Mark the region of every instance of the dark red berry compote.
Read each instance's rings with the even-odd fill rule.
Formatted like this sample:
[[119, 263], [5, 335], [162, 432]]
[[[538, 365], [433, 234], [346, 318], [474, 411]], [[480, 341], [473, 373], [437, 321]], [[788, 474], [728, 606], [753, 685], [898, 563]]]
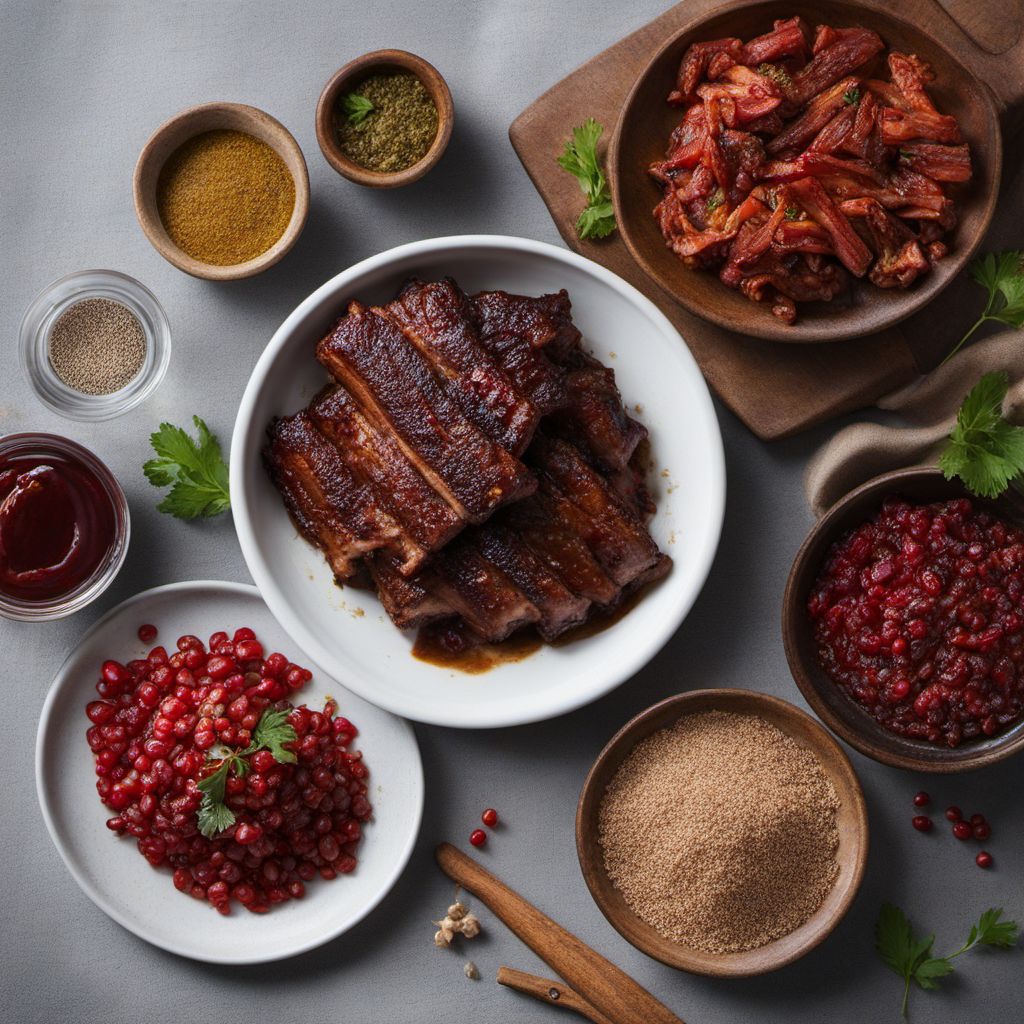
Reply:
[[98, 796], [115, 814], [106, 822], [110, 831], [135, 838], [140, 851], [154, 867], [169, 866], [176, 888], [228, 914], [232, 900], [256, 913], [305, 894], [305, 884], [318, 876], [329, 880], [355, 870], [357, 846], [372, 810], [367, 794], [367, 769], [360, 752], [348, 749], [358, 732], [330, 700], [321, 712], [288, 700], [312, 678], [311, 672], [292, 663], [281, 653], [265, 654], [252, 629], [241, 628], [232, 635], [214, 632], [207, 645], [192, 635], [180, 637], [172, 654], [157, 645], [146, 657], [126, 662], [104, 661], [97, 687], [99, 699], [89, 703], [87, 740], [94, 754]]
[[832, 547], [808, 600], [821, 662], [832, 679], [882, 725], [897, 734], [955, 747], [965, 740], [994, 734], [1024, 714], [1024, 531], [961, 499], [922, 506], [891, 497], [885, 501], [877, 517], [844, 536]]

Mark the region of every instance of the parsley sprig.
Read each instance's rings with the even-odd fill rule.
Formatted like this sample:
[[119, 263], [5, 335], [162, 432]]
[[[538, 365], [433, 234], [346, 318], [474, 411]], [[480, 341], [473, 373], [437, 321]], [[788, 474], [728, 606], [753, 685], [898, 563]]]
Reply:
[[245, 749], [228, 752], [224, 755], [215, 771], [201, 779], [196, 786], [203, 795], [198, 811], [199, 830], [206, 838], [212, 838], [233, 824], [236, 819], [234, 812], [227, 806], [225, 800], [227, 779], [232, 772], [240, 778], [244, 778], [250, 767], [247, 757], [260, 749], [268, 749], [278, 763], [296, 763], [296, 756], [294, 752], [286, 748], [286, 744], [294, 743], [297, 737], [294, 729], [287, 721], [289, 710], [267, 710], [262, 715], [253, 734], [250, 744]]
[[594, 118], [589, 118], [581, 125], [573, 129], [573, 138], [566, 142], [564, 151], [557, 161], [560, 166], [576, 178], [587, 200], [587, 204], [577, 220], [576, 227], [579, 237], [583, 239], [607, 237], [615, 229], [616, 225], [610, 193], [606, 177], [600, 166], [597, 154], [598, 141], [604, 129]]
[[909, 921], [903, 911], [887, 902], [882, 906], [876, 925], [876, 949], [887, 966], [904, 979], [904, 989], [901, 1007], [902, 1016], [907, 1019], [910, 988], [912, 982], [925, 991], [939, 988], [938, 980], [954, 972], [953, 960], [979, 946], [1007, 949], [1015, 947], [1020, 930], [1016, 922], [1002, 919], [1003, 909], [989, 909], [984, 912], [977, 924], [972, 926], [967, 941], [957, 950], [945, 956], [933, 956], [934, 936], [916, 937]]
[[974, 280], [985, 288], [988, 294], [986, 304], [982, 314], [943, 360], [945, 362], [958, 352], [984, 323], [992, 321], [1017, 328], [1024, 327], [1024, 251], [1008, 250], [998, 253], [989, 253], [975, 258], [968, 268]]
[[162, 422], [158, 431], [151, 435], [150, 442], [157, 456], [144, 464], [143, 470], [149, 482], [158, 487], [170, 486], [171, 490], [157, 507], [159, 511], [184, 519], [217, 516], [230, 508], [228, 470], [218, 441], [201, 418], [194, 416], [193, 422], [198, 432], [198, 443], [184, 429]]
[[357, 126], [361, 124], [369, 114], [375, 110], [374, 104], [368, 99], [356, 93], [352, 92], [345, 94], [342, 98], [342, 107], [345, 115], [350, 124]]
[[969, 491], [981, 497], [996, 498], [1024, 471], [1024, 428], [1010, 423], [1001, 414], [1008, 387], [1008, 375], [997, 371], [985, 374], [966, 397], [958, 413], [956, 423], [946, 447], [940, 455], [939, 466], [948, 480], [958, 476]]

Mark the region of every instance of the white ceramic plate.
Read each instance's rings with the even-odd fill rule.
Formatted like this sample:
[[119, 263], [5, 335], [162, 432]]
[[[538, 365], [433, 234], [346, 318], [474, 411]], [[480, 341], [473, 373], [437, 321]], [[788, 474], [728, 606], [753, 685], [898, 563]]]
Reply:
[[[250, 571], [270, 609], [303, 650], [364, 698], [408, 718], [447, 726], [496, 727], [547, 719], [594, 700], [634, 674], [661, 648], [681, 623], [705, 581], [717, 546], [723, 514], [725, 486], [721, 438], [710, 397], [697, 366], [678, 333], [650, 301], [614, 274], [568, 251], [532, 240], [500, 236], [462, 236], [409, 243], [366, 260], [334, 277], [302, 302], [275, 333], [255, 368], [241, 402], [231, 448], [231, 491], [236, 529]], [[650, 429], [656, 469], [651, 478], [659, 505], [651, 533], [676, 562], [671, 573], [614, 627], [565, 647], [545, 647], [527, 659], [474, 676], [425, 663], [411, 657], [412, 637], [394, 629], [375, 597], [359, 590], [338, 588], [322, 556], [297, 534], [260, 461], [269, 420], [302, 408], [328, 378], [314, 356], [315, 345], [352, 298], [369, 303], [389, 300], [407, 276], [415, 273], [428, 279], [452, 275], [467, 292], [493, 288], [534, 295], [567, 288], [585, 345], [614, 370], [625, 402]]]
[[[179, 955], [210, 962], [240, 964], [276, 960], [313, 948], [351, 928], [373, 909], [397, 881], [411, 854], [421, 822], [424, 788], [419, 749], [410, 725], [346, 691], [315, 666], [283, 632], [252, 586], [222, 582], [188, 582], [142, 592], [111, 611], [87, 633], [58, 673], [44, 706], [38, 730], [36, 764], [38, 794], [46, 825], [67, 867], [84, 892], [109, 916], [143, 939]], [[251, 626], [268, 651], [277, 650], [314, 672], [314, 679], [299, 692], [300, 701], [320, 708], [329, 694], [361, 731], [356, 742], [370, 770], [370, 798], [375, 810], [359, 848], [356, 871], [329, 882], [317, 879], [309, 884], [305, 898], [274, 906], [268, 914], [253, 914], [235, 905], [229, 917], [175, 890], [169, 869], [153, 869], [137, 850], [133, 839], [115, 837], [104, 825], [111, 813], [96, 796], [92, 754], [86, 742], [85, 703], [96, 698], [95, 685], [103, 659], [125, 660], [141, 656], [145, 649], [135, 634], [142, 623], [153, 623], [161, 630], [157, 641], [171, 649], [179, 635], [192, 632], [204, 639], [213, 632]]]

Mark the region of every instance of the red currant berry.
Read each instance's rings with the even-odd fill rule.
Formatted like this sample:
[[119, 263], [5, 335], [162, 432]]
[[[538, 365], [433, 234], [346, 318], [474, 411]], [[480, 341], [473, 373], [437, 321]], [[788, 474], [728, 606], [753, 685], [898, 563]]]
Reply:
[[953, 827], [953, 835], [959, 840], [963, 841], [971, 838], [973, 834], [973, 830], [969, 823], [961, 820], [956, 822]]
[[924, 791], [919, 791], [913, 798], [913, 802], [916, 807], [926, 807], [930, 802], [930, 795]]
[[974, 838], [983, 841], [991, 837], [991, 827], [987, 822], [983, 821], [974, 825], [972, 830]]
[[481, 847], [487, 842], [487, 834], [481, 829], [476, 829], [469, 835], [469, 842], [476, 847]]
[[927, 832], [931, 831], [933, 824], [932, 819], [925, 815], [913, 816], [912, 824], [915, 829], [921, 832]]
[[973, 826], [986, 823], [986, 816], [980, 813], [975, 813], [970, 816], [969, 822]]
[[481, 819], [484, 825], [490, 828], [494, 828], [497, 824], [499, 819], [497, 811], [492, 808], [488, 808], [481, 814]]
[[960, 808], [954, 805], [950, 805], [945, 811], [945, 815], [948, 820], [952, 822], [957, 822], [961, 821], [963, 816]]
[[991, 867], [993, 863], [993, 857], [988, 851], [980, 851], [975, 858], [977, 864], [980, 868], [987, 869]]
[[158, 634], [158, 630], [156, 626], [151, 624], [143, 624], [138, 629], [137, 634], [139, 639], [142, 643], [147, 645], [152, 644]]

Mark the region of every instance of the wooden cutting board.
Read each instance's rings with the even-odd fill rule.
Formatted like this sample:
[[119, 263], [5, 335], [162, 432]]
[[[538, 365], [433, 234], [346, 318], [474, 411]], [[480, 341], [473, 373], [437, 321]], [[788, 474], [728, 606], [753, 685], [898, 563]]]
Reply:
[[[645, 276], [617, 234], [600, 241], [580, 241], [573, 226], [583, 203], [576, 181], [554, 162], [574, 126], [590, 115], [606, 126], [606, 142], [626, 97], [651, 54], [673, 33], [711, 10], [729, 6], [716, 0], [685, 0], [595, 57], [546, 92], [516, 119], [509, 129], [511, 143], [548, 208], [563, 239], [573, 249], [618, 274], [652, 299], [678, 328], [716, 394], [759, 438], [782, 438], [840, 414], [861, 408], [935, 365], [976, 316], [980, 306], [977, 286], [963, 279], [956, 282], [927, 307], [895, 328], [867, 337], [839, 343], [788, 345], [739, 335], [695, 317]], [[909, 21], [925, 26], [993, 90], [1001, 107], [1007, 143], [1021, 123], [1024, 94], [1024, 0], [943, 0], [901, 0], [898, 13]], [[1006, 167], [1015, 168], [1015, 148], [1008, 145]], [[1022, 217], [1018, 204], [1006, 204], [1016, 219]]]

